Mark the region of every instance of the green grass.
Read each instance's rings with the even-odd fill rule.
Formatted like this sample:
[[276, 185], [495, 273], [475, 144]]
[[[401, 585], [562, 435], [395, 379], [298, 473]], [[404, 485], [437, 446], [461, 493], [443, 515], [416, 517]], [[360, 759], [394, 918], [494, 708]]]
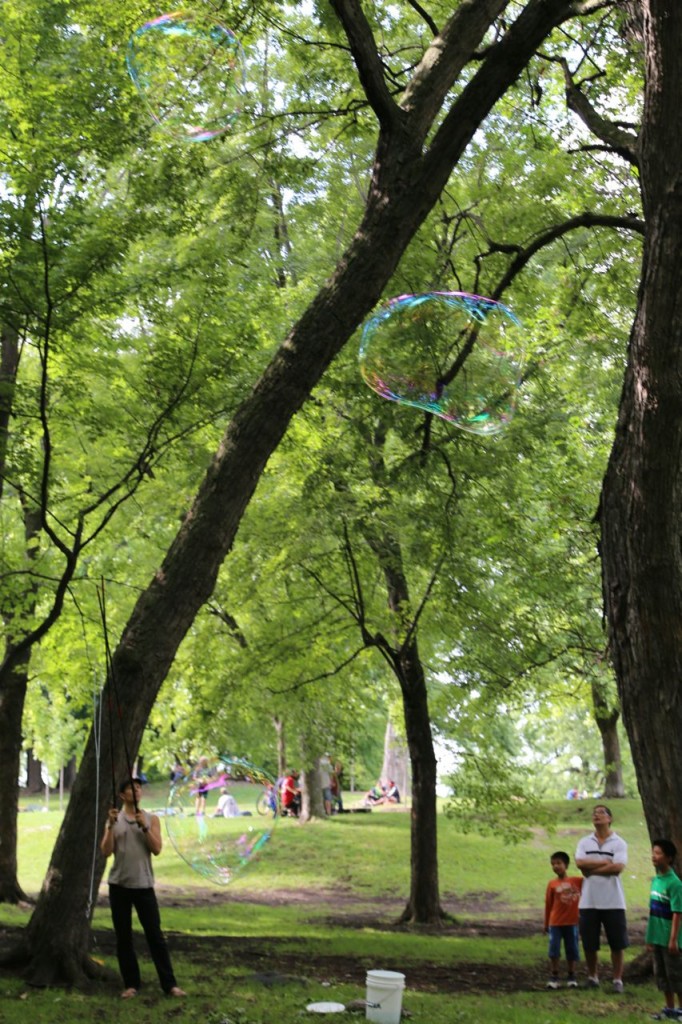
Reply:
[[[218, 1024], [288, 1024], [318, 1017], [305, 1011], [309, 1002], [363, 999], [366, 969], [383, 966], [404, 971], [407, 980], [403, 1003], [415, 1022], [427, 1024], [463, 1024], [503, 1018], [512, 1024], [572, 1024], [634, 1022], [661, 1005], [652, 985], [629, 986], [621, 999], [608, 992], [520, 991], [509, 994], [487, 991], [486, 972], [503, 967], [545, 965], [546, 941], [541, 933], [544, 890], [550, 875], [548, 856], [561, 847], [573, 856], [578, 837], [589, 830], [591, 803], [562, 801], [552, 805], [558, 825], [552, 836], [538, 829], [527, 843], [508, 847], [501, 838], [461, 835], [444, 815], [439, 816], [440, 887], [444, 902], [461, 921], [477, 919], [477, 903], [487, 919], [537, 921], [518, 939], [386, 929], [402, 905], [409, 888], [409, 814], [391, 811], [342, 816], [304, 826], [293, 820], [282, 819], [262, 856], [227, 888], [213, 887], [187, 867], [168, 843], [155, 865], [165, 930], [204, 939], [210, 960], [175, 951], [176, 973], [192, 996], [180, 1005], [159, 995], [147, 957], [142, 960], [146, 987], [132, 1005], [117, 1000], [112, 986], [95, 994], [31, 989], [5, 971], [0, 977], [0, 1024], [80, 1024], [106, 1014], [107, 1021], [132, 1020], [146, 1024], [172, 1020]], [[629, 842], [630, 862], [625, 880], [631, 924], [640, 924], [645, 917], [651, 866], [647, 833], [638, 801], [614, 801], [615, 827]], [[61, 819], [55, 800], [53, 810], [19, 815], [20, 880], [27, 892], [38, 892]], [[354, 966], [349, 978], [332, 975], [330, 986], [319, 968], [307, 972], [304, 981], [268, 988], [252, 978], [255, 971], [278, 970], [277, 956], [349, 957]], [[470, 969], [474, 965], [481, 992], [460, 995], [410, 990], [410, 971], [428, 964], [434, 971]], [[336, 891], [354, 897], [352, 912], [370, 912], [373, 926], [350, 927], [339, 921], [330, 894]], [[259, 951], [250, 973], [231, 962], [224, 938]], [[0, 926], [25, 922], [28, 911], [0, 905]], [[150, 787], [145, 792], [145, 807], [164, 806], [165, 787]], [[94, 921], [96, 929], [110, 929], [108, 909], [97, 908]], [[282, 902], [283, 893], [306, 891], [306, 901]], [[258, 903], [268, 892], [281, 898], [276, 906]], [[102, 956], [108, 966], [115, 969], [114, 958]]]

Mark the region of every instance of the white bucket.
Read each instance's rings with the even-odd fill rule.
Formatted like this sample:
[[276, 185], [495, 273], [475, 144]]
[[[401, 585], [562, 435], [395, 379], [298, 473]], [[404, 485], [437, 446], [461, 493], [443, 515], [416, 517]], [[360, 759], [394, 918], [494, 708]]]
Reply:
[[405, 975], [398, 972], [382, 970], [372, 970], [367, 972], [366, 1011], [366, 1019], [377, 1024], [399, 1024], [401, 1015], [402, 996], [405, 980]]

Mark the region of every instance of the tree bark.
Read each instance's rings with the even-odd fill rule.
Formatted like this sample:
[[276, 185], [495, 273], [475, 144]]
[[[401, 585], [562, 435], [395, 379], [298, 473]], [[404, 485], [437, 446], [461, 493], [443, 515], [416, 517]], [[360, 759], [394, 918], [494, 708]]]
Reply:
[[437, 805], [436, 801], [437, 763], [433, 745], [425, 677], [415, 641], [400, 653], [400, 679], [403, 698], [406, 731], [412, 774], [410, 895], [399, 921], [426, 924], [440, 924], [445, 916], [440, 903], [437, 836]]
[[[491, 19], [506, 5], [502, 0], [489, 0], [456, 8], [458, 31], [435, 47], [432, 68], [422, 66], [407, 110], [393, 104], [387, 87], [378, 87], [381, 61], [359, 5], [334, 0], [352, 40], [353, 54], [381, 125], [367, 205], [356, 234], [335, 271], [292, 330], [249, 395], [236, 412], [177, 535], [150, 584], [137, 601], [112, 659], [120, 699], [121, 717], [132, 758], [136, 755], [145, 723], [179, 645], [197, 613], [211, 595], [220, 566], [233, 545], [239, 524], [264, 468], [295, 415], [339, 351], [380, 298], [406, 248], [438, 198], [458, 160], [497, 100], [507, 91], [550, 30], [577, 12], [572, 0], [530, 0], [501, 41], [488, 52], [450, 108], [427, 149], [424, 142], [461, 69], [482, 40]], [[23, 952], [29, 956], [28, 976], [36, 984], [74, 983], [91, 969], [87, 958], [88, 900], [91, 865], [82, 841], [83, 822], [92, 820], [96, 749], [90, 736], [38, 903], [27, 929]], [[400, 669], [406, 690], [407, 737], [413, 764], [413, 891], [409, 903], [428, 902], [430, 916], [438, 912], [423, 892], [437, 873], [435, 846], [435, 757], [432, 750], [423, 674], [414, 650], [405, 650]], [[102, 828], [108, 802], [105, 779], [101, 780], [95, 825]], [[119, 773], [125, 765], [121, 738], [115, 735], [113, 758]], [[419, 807], [426, 807], [422, 832], [414, 826]], [[101, 877], [102, 861], [96, 857], [92, 874], [97, 883]], [[107, 743], [101, 745], [103, 764], [107, 764]], [[106, 700], [113, 697], [110, 681], [105, 689]], [[434, 91], [428, 94], [431, 73]]]
[[302, 823], [315, 819], [322, 819], [326, 817], [319, 772], [316, 765], [302, 771], [300, 781], [302, 792], [301, 812], [299, 818]]
[[610, 709], [598, 685], [594, 683], [592, 687], [592, 694], [594, 717], [601, 736], [604, 766], [604, 777], [603, 798], [622, 798], [626, 795], [623, 779], [620, 743], [617, 726], [620, 718], [620, 713], [618, 709]]
[[410, 895], [399, 921], [408, 923], [440, 924], [445, 915], [440, 904], [437, 835], [437, 804], [436, 800], [437, 764], [433, 743], [425, 675], [419, 654], [414, 622], [406, 622], [410, 601], [409, 589], [403, 568], [402, 553], [397, 539], [385, 536], [380, 538], [368, 533], [367, 539], [376, 555], [385, 577], [389, 606], [401, 622], [396, 627], [396, 636], [405, 635], [401, 643], [391, 646], [385, 638], [376, 637], [377, 644], [391, 664], [401, 688], [406, 735], [412, 774], [412, 790], [410, 844]]
[[662, 0], [643, 0], [646, 77], [641, 146], [641, 180], [646, 229], [638, 308], [631, 335], [614, 445], [603, 485], [600, 515], [604, 594], [611, 649], [618, 682], [622, 709], [650, 834], [668, 836], [682, 849], [682, 801], [680, 797], [682, 750], [679, 740], [682, 718], [682, 556], [679, 527], [682, 508], [682, 287], [680, 276], [682, 261], [682, 141], [679, 130], [679, 112], [682, 105], [682, 63], [679, 59], [679, 40], [682, 36], [682, 5]]
[[286, 771], [287, 766], [286, 743], [286, 737], [284, 723], [282, 719], [275, 715], [273, 718], [273, 724], [275, 729], [277, 740], [277, 766], [278, 764], [277, 774], [278, 778], [282, 778]]
[[[22, 719], [29, 677], [31, 649], [22, 649], [16, 658], [11, 655], [19, 643], [12, 636], [14, 624], [14, 612], [3, 599], [0, 609], [7, 639], [3, 660], [0, 664], [0, 792], [2, 796], [0, 803], [0, 902], [15, 903], [28, 900], [18, 881], [17, 841], [18, 835], [18, 784], [22, 743]], [[35, 559], [37, 551], [35, 543], [40, 531], [40, 516], [38, 510], [23, 506], [24, 523], [25, 559], [29, 564]], [[37, 584], [30, 581], [23, 594], [25, 616], [32, 617], [37, 603]]]
[[15, 666], [12, 672], [0, 677], [0, 791], [3, 795], [0, 801], [0, 902], [15, 903], [28, 900], [20, 886], [18, 879], [17, 844], [18, 782], [22, 744], [22, 719], [27, 683], [30, 657], [28, 653]]

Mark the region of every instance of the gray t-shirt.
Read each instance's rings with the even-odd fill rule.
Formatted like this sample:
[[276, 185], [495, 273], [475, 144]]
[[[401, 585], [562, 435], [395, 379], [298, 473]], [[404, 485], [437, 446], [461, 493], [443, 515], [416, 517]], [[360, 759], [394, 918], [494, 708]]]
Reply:
[[[122, 810], [113, 828], [114, 844], [114, 860], [107, 882], [128, 888], [139, 889], [151, 888], [154, 884], [154, 877], [151, 862], [151, 853], [147, 844], [146, 836], [134, 820], [131, 824]], [[146, 826], [151, 827], [151, 815], [143, 810]]]

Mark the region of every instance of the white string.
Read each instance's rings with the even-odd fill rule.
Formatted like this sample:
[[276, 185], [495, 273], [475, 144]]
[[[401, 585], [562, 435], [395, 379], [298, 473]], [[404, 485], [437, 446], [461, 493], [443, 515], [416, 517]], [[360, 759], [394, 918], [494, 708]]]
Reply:
[[93, 846], [90, 879], [90, 885], [88, 899], [85, 913], [86, 919], [90, 921], [94, 898], [94, 882], [98, 849], [99, 829], [99, 802], [101, 731], [102, 707], [102, 701], [103, 687], [100, 687], [99, 694], [94, 689], [93, 698], [94, 709], [93, 724], [93, 737], [95, 748], [96, 762], [95, 769], [96, 773], [94, 819]]

